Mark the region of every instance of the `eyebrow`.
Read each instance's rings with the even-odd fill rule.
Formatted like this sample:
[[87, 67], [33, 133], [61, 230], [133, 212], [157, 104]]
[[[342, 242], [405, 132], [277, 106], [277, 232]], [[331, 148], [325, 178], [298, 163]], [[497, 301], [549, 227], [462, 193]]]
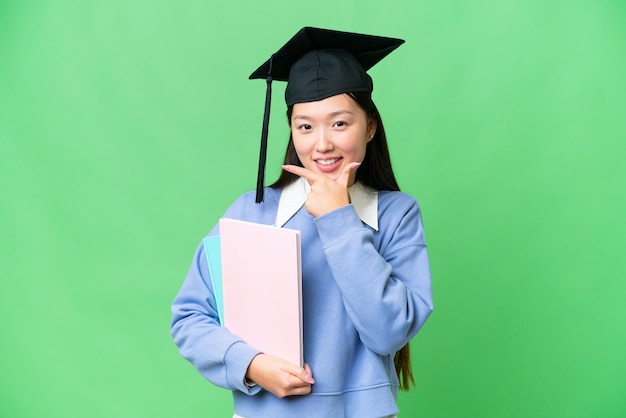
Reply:
[[[355, 113], [349, 110], [340, 110], [338, 111], [332, 112], [327, 115], [327, 116], [331, 118], [346, 114], [353, 116], [354, 114]], [[312, 119], [310, 116], [297, 114], [292, 118], [293, 120], [300, 119], [308, 120]]]

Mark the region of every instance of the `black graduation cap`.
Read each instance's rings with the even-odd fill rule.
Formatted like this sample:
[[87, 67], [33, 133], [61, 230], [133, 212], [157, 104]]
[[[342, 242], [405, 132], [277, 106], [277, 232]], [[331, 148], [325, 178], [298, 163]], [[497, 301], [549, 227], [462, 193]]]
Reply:
[[285, 92], [285, 99], [288, 106], [298, 103], [317, 101], [342, 93], [361, 91], [373, 92], [372, 80], [367, 71], [404, 42], [400, 39], [309, 27], [304, 27], [255, 71], [250, 75], [249, 79], [266, 79], [267, 85], [265, 107], [261, 140], [257, 186], [256, 203], [263, 202], [263, 189], [271, 98], [271, 81], [275, 80], [288, 82]]

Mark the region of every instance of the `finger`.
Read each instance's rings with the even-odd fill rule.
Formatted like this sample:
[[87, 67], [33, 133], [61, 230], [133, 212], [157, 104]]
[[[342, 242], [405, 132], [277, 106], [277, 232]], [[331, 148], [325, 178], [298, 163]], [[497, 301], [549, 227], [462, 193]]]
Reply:
[[308, 379], [304, 379], [308, 382], [311, 383], [315, 383], [311, 369], [308, 363], [305, 363], [305, 370], [308, 376]]
[[306, 178], [310, 182], [314, 182], [318, 178], [317, 174], [303, 167], [298, 166], [294, 165], [283, 165], [282, 167], [284, 170], [296, 175]]
[[285, 371], [307, 384], [311, 384], [315, 382], [310, 371], [310, 368], [307, 369], [295, 366], [287, 368], [286, 367]]
[[311, 384], [315, 383], [315, 381], [312, 376], [310, 369], [308, 371], [304, 369], [300, 369], [300, 371], [295, 376], [297, 377], [307, 384]]
[[306, 395], [311, 393], [311, 384], [305, 384], [302, 386], [294, 387], [290, 389], [287, 391], [288, 395], [288, 396], [299, 395]]
[[358, 162], [352, 162], [347, 165], [344, 170], [341, 174], [337, 179], [336, 182], [346, 187], [348, 187], [348, 185], [351, 173], [357, 169], [362, 164]]

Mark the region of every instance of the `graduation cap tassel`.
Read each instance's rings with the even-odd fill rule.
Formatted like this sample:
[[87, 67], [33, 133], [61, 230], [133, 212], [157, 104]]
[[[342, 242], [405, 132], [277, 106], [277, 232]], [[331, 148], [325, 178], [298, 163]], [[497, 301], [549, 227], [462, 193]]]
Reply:
[[262, 128], [260, 149], [258, 170], [257, 179], [256, 199], [256, 203], [262, 203], [264, 196], [264, 179], [266, 160], [269, 123], [271, 104], [271, 93], [272, 75], [271, 77], [273, 55], [269, 63], [269, 69], [266, 81], [267, 85], [266, 90], [266, 96], [263, 123]]

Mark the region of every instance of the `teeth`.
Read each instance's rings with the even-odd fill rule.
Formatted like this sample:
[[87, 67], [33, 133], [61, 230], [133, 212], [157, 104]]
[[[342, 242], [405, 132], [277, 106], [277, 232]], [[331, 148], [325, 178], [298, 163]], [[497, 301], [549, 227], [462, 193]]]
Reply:
[[321, 160], [317, 160], [318, 163], [322, 165], [328, 166], [333, 164], [339, 160], [338, 158], [333, 158], [335, 159]]

